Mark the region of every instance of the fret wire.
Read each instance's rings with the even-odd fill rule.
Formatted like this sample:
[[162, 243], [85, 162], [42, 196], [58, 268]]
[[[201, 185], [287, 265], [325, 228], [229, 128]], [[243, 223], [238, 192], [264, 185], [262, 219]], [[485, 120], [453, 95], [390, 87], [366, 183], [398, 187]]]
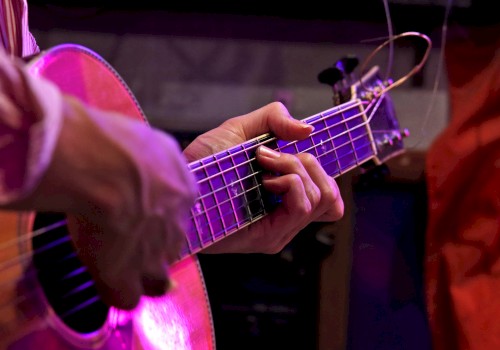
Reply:
[[[336, 150], [349, 144], [351, 144], [351, 142], [344, 142], [344, 143], [336, 147], [335, 147], [328, 151], [318, 156], [320, 158], [325, 156], [334, 151], [336, 152]], [[352, 140], [354, 141], [358, 140], [370, 135], [369, 133], [366, 133], [358, 136], [354, 139]], [[373, 142], [369, 142], [362, 146], [364, 146], [373, 144]], [[346, 154], [338, 158], [346, 157], [344, 156], [351, 154], [349, 153]], [[307, 149], [310, 150], [311, 148]], [[354, 149], [353, 151], [355, 151]]]
[[[235, 208], [234, 203], [232, 200], [230, 200], [231, 204], [231, 206], [233, 209], [234, 214], [238, 230], [240, 227], [239, 221], [237, 215], [237, 210], [235, 209], [241, 209], [239, 208]], [[236, 168], [235, 162], [233, 157], [228, 150], [227, 152], [229, 155], [230, 161], [231, 159], [232, 168]], [[245, 203], [249, 203], [248, 202], [245, 192]], [[229, 185], [229, 186], [227, 184], [225, 185], [229, 187], [232, 187], [234, 182]], [[243, 188], [243, 186], [241, 182], [240, 183], [242, 190]], [[239, 178], [239, 175], [235, 169], [235, 171], [236, 173]], [[224, 183], [226, 183], [226, 180], [224, 177]], [[229, 195], [230, 191], [228, 191], [228, 193]]]
[[[259, 188], [262, 184], [258, 184], [226, 200], [225, 201], [225, 202], [234, 200], [235, 199], [241, 196], [245, 196], [246, 199], [246, 194], [248, 193]], [[233, 230], [236, 230], [241, 228], [241, 223], [245, 223], [245, 220], [241, 220], [243, 221], [238, 221], [238, 227]], [[245, 200], [245, 203], [250, 203], [254, 201], [255, 201], [259, 200], [257, 199], [251, 201]], [[245, 207], [245, 204], [240, 205], [242, 206], [236, 208], [236, 209], [240, 209]], [[227, 232], [225, 233], [232, 232], [232, 231], [223, 230], [222, 233]], [[198, 216], [205, 214], [201, 212], [202, 213], [197, 213]], [[221, 213], [221, 218], [222, 218], [226, 215]], [[196, 220], [195, 216], [190, 218], [191, 219]], [[203, 229], [205, 227], [199, 227], [199, 230]], [[216, 232], [216, 236], [221, 232]], [[208, 208], [210, 209], [208, 210], [212, 209], [214, 208]]]
[[[201, 200], [196, 202], [196, 206], [197, 212], [203, 214], [209, 224], [210, 235], [213, 242], [213, 228], [212, 228], [207, 214], [209, 210], [206, 210], [204, 202]], [[196, 232], [199, 240], [200, 246], [203, 247], [205, 246], [205, 241], [203, 235], [205, 231], [201, 230], [200, 224], [197, 219], [201, 215], [196, 215], [195, 217], [193, 214], [193, 218], [195, 222], [195, 225], [200, 228]], [[206, 177], [208, 174], [207, 167], [206, 167], [202, 169], [204, 172]], [[212, 193], [213, 197], [215, 192], [214, 193], [212, 185], [209, 181], [208, 185], [212, 189]]]
[[[234, 199], [241, 195], [245, 194], [250, 191], [262, 186], [261, 184], [257, 184], [257, 185], [250, 188], [242, 193], [237, 194], [237, 195], [226, 200], [227, 201]], [[333, 151], [335, 150], [333, 149], [326, 152], [322, 155], [319, 157], [323, 157], [326, 156]], [[352, 152], [344, 154], [340, 158], [348, 156], [355, 152], [355, 150], [352, 151]], [[365, 134], [357, 137], [355, 140], [360, 139], [368, 135], [369, 134]], [[372, 143], [370, 142], [367, 143], [362, 146], [370, 145]], [[262, 171], [256, 171], [254, 175], [255, 175], [261, 172]], [[339, 174], [341, 174], [343, 169], [339, 169]], [[348, 144], [347, 142], [340, 146], [341, 147], [346, 145]], [[206, 210], [209, 210], [213, 209], [216, 207], [211, 207]], [[203, 215], [203, 211], [197, 214], [199, 215]], [[233, 184], [238, 181], [242, 181], [243, 179], [231, 183]], [[250, 175], [245, 178], [247, 178], [253, 175], [251, 175]]]
[[[336, 152], [338, 149], [350, 144], [354, 141], [366, 136], [369, 136], [369, 132], [361, 135], [357, 137], [352, 141], [348, 142], [344, 142], [344, 143], [338, 146], [331, 148], [333, 149], [327, 152], [326, 151], [323, 155], [319, 155], [316, 157], [320, 158], [330, 153], [331, 153], [331, 151], [335, 151], [338, 160], [346, 155], [339, 157], [338, 156]], [[233, 182], [229, 184], [229, 186], [233, 185], [244, 180], [261, 173], [261, 171], [255, 171], [255, 172], [247, 176]], [[217, 189], [213, 192], [208, 193], [200, 196], [198, 199], [202, 199], [212, 195], [216, 192], [223, 189], [224, 188], [219, 188], [221, 189]], [[313, 146], [304, 150], [304, 153], [308, 151], [313, 150], [317, 153], [316, 149], [316, 145], [313, 145]], [[244, 162], [244, 164], [248, 163], [255, 160], [255, 158], [253, 158], [248, 161]], [[340, 165], [339, 169], [340, 171], [342, 167]], [[373, 145], [373, 141], [369, 143]], [[348, 156], [352, 153], [347, 153]]]
[[[255, 176], [261, 173], [261, 171], [254, 171], [254, 172], [249, 175], [248, 175], [230, 183], [228, 186], [229, 187], [234, 185], [238, 183], [242, 183], [243, 181]], [[214, 193], [224, 188], [219, 188], [221, 189], [217, 189], [213, 192], [211, 192], [200, 196], [196, 199], [202, 199], [212, 195]], [[210, 209], [212, 209], [211, 207]], [[243, 188], [243, 185], [242, 186]]]
[[[253, 160], [256, 158], [250, 158], [250, 156], [247, 149], [246, 148], [244, 153], [246, 158], [251, 172], [250, 177], [254, 177], [252, 178], [256, 181], [253, 182], [259, 185], [259, 183], [256, 178], [256, 175], [261, 172], [260, 171], [256, 172], [253, 165]], [[252, 218], [254, 214], [253, 214], [249, 205], [248, 205], [247, 205], [245, 209], [247, 216], [247, 217]], [[262, 194], [260, 190], [259, 186], [257, 186], [258, 196], [258, 198], [262, 199]], [[247, 195], [247, 191], [244, 191], [245, 194], [245, 203], [249, 204], [250, 202]], [[264, 206], [262, 200], [260, 200], [261, 207], [264, 208]], [[242, 184], [242, 189], [244, 190], [244, 185], [240, 182], [241, 186]]]
[[[315, 147], [314, 142], [312, 142], [314, 146], [313, 148], [314, 154], [315, 152], [315, 156], [318, 160], [320, 156], [320, 154], [318, 152], [317, 147]], [[307, 152], [307, 150], [304, 151]]]
[[[235, 199], [240, 196], [245, 196], [245, 203], [248, 204], [257, 201], [261, 200], [260, 188], [263, 185], [258, 183], [258, 184], [248, 189], [246, 189], [242, 192], [226, 200], [227, 201], [231, 201]], [[217, 236], [221, 233], [226, 236], [254, 222], [263, 216], [267, 214], [264, 207], [262, 207], [263, 211], [260, 215], [254, 217], [250, 217], [246, 220], [237, 220], [237, 226], [231, 230], [224, 230], [220, 232], [215, 232], [215, 236]], [[254, 190], [258, 190], [259, 194], [258, 198], [253, 200], [248, 200], [247, 194]], [[347, 168], [343, 169], [339, 169], [337, 175], [340, 175], [356, 167], [358, 165], [353, 165]], [[201, 246], [197, 249], [190, 249], [190, 254], [196, 253], [198, 251], [203, 249], [206, 245], [203, 244], [203, 241], [200, 237]], [[355, 141], [364, 138], [370, 134], [366, 133], [365, 134], [358, 136], [354, 139]], [[325, 157], [330, 153], [335, 151], [335, 148], [330, 150], [319, 156], [320, 157]], [[201, 212], [194, 215], [190, 219], [197, 223], [195, 216], [205, 215]], [[357, 149], [365, 147], [372, 144], [372, 142], [367, 142]], [[351, 155], [354, 150], [349, 153], [344, 154], [339, 158], [342, 158]], [[241, 204], [241, 205], [235, 209], [239, 209], [245, 207], [245, 204]], [[201, 227], [200, 228], [198, 224], [198, 231], [200, 231], [205, 227]], [[215, 239], [214, 238], [214, 242], [222, 238], [222, 236]], [[347, 142], [339, 146], [340, 147], [344, 146], [348, 144]], [[330, 163], [326, 163], [325, 166], [335, 161], [333, 159]], [[220, 214], [222, 215], [221, 219], [226, 215], [224, 214]], [[213, 207], [207, 209], [209, 210], [213, 209]], [[255, 174], [259, 173], [258, 170]], [[245, 178], [251, 177], [250, 175]]]
[[[351, 147], [353, 150], [356, 164], [358, 165], [359, 164], [358, 159], [356, 151], [355, 153], [354, 144], [352, 138], [351, 129], [347, 128], [348, 132], [349, 133], [347, 133], [351, 142], [350, 143]], [[346, 120], [344, 117], [344, 113], [342, 113], [342, 116], [343, 120]], [[346, 127], [348, 125], [346, 121], [345, 123]]]
[[[316, 114], [316, 115], [304, 119], [305, 123], [308, 119], [315, 117], [320, 116], [323, 118], [318, 119], [311, 123], [311, 125], [320, 121], [324, 120], [347, 110], [347, 108], [344, 108], [331, 115], [326, 115], [325, 112]], [[274, 141], [278, 139], [276, 137], [272, 137], [268, 134], [255, 138], [258, 139], [264, 139], [264, 142], [259, 142], [251, 148], [257, 148], [262, 145]], [[351, 118], [343, 120], [341, 123], [332, 125], [328, 128], [332, 128], [353, 119], [358, 117], [364, 114], [362, 110], [361, 113], [355, 114]], [[191, 170], [203, 168], [211, 165], [214, 163], [202, 164], [203, 158], [192, 163], [192, 164], [200, 162], [201, 166]], [[358, 107], [364, 104], [368, 104], [368, 109], [370, 103], [358, 101], [358, 102], [349, 108], [353, 109], [354, 107]], [[355, 127], [356, 128], [367, 125], [370, 119], [369, 117], [366, 121]], [[322, 130], [311, 133], [310, 137], [312, 137]], [[348, 130], [340, 134], [334, 137], [339, 137], [344, 135]], [[234, 154], [239, 154], [245, 150], [242, 150]], [[299, 142], [295, 140], [288, 144]], [[205, 181], [209, 179], [207, 178], [200, 181]], [[245, 142], [247, 143], [251, 141], [251, 140]], [[280, 147], [277, 148], [280, 150]], [[209, 157], [204, 159], [208, 159]]]
[[[191, 211], [192, 216], [190, 218], [195, 222], [196, 226], [198, 232], [202, 232], [205, 227], [200, 227], [200, 223], [197, 219], [198, 217], [202, 216], [209, 217], [205, 214], [216, 207], [219, 212], [221, 218], [226, 216], [221, 210], [221, 205], [230, 202], [233, 209], [237, 209], [246, 208], [246, 206], [242, 205], [239, 207], [234, 207], [233, 200], [241, 196], [245, 196], [244, 203], [248, 204], [253, 201], [249, 200], [247, 194], [253, 190], [257, 190], [259, 194], [257, 198], [262, 198], [262, 194], [260, 191], [260, 183], [246, 190], [243, 185], [243, 181], [244, 181], [260, 173], [260, 171], [256, 171], [252, 169], [253, 173], [238, 180], [232, 182], [224, 187], [211, 192], [199, 197], [198, 196], [198, 201], [195, 207], [201, 208], [200, 203], [202, 199], [213, 195], [215, 192], [226, 189], [230, 187], [239, 182], [243, 191], [234, 196], [229, 196], [229, 198], [221, 202], [216, 203], [216, 205], [208, 208], [204, 205], [203, 206], [204, 210], [200, 210], [194, 213], [192, 208]], [[239, 228], [241, 222], [245, 222], [246, 221], [241, 221], [236, 217], [236, 222]], [[211, 227], [211, 231], [217, 235], [221, 232], [215, 230]], [[199, 237], [201, 243], [203, 243], [203, 239]], [[252, 214], [246, 216], [251, 216], [255, 213], [249, 213]], [[192, 247], [189, 248], [193, 251]]]
[[[354, 152], [357, 164], [359, 160], [356, 150], [364, 148], [367, 145], [374, 144], [373, 135], [370, 135], [370, 129], [366, 129], [363, 134], [353, 138], [350, 132], [358, 128], [366, 126], [368, 122], [373, 116], [375, 111], [370, 111], [373, 106], [373, 101], [369, 103], [359, 103], [350, 107], [350, 109], [365, 105], [365, 109], [359, 109], [359, 112], [347, 118], [343, 118], [341, 122], [336, 123], [316, 132], [311, 133], [311, 137], [320, 132], [327, 131], [333, 146], [331, 150], [322, 155], [318, 155], [318, 159], [332, 152], [335, 152], [335, 159], [324, 165], [325, 166], [332, 163], [332, 161], [336, 161], [339, 166], [338, 171], [333, 173], [341, 174], [346, 171], [356, 166], [349, 167], [349, 169], [343, 169], [340, 163], [340, 159], [350, 155]], [[237, 196], [245, 195], [245, 203], [239, 206], [248, 205], [256, 201], [260, 201], [263, 213], [257, 213], [260, 215], [241, 220], [236, 216], [236, 226], [232, 231], [240, 229], [242, 225], [248, 224], [265, 214], [265, 208], [262, 201], [262, 195], [260, 191], [261, 184], [258, 184], [247, 191], [244, 189], [243, 193]], [[271, 135], [262, 135], [254, 139], [258, 142], [252, 145], [248, 140], [247, 143], [240, 145], [242, 149], [237, 151], [235, 146], [234, 148], [235, 152], [230, 154], [230, 150], [227, 151], [232, 161], [233, 166], [221, 172], [222, 173], [238, 168], [234, 164], [233, 157], [244, 152], [246, 157], [248, 158], [248, 151], [257, 147], [263, 144], [269, 143], [276, 140], [276, 137], [271, 137]], [[361, 123], [338, 134], [336, 134], [333, 138], [330, 129], [337, 127], [343, 124], [347, 126], [347, 122], [371, 112], [371, 114], [368, 119]], [[332, 140], [341, 137], [347, 133], [349, 133], [349, 139], [353, 150], [339, 157], [337, 151], [340, 148], [350, 143], [346, 142], [339, 146], [335, 146]], [[234, 181], [229, 185], [233, 185], [238, 182], [242, 183], [246, 179], [252, 176], [255, 176], [262, 171], [255, 171], [252, 166], [252, 163], [256, 158], [250, 158], [242, 164], [249, 164], [250, 167], [253, 173], [250, 175], [236, 181]], [[327, 115], [324, 113], [315, 115], [309, 118], [320, 117], [310, 123], [313, 125], [340, 113], [336, 110], [335, 114]], [[358, 139], [367, 137], [371, 141], [359, 147], [353, 147], [352, 142]], [[194, 170], [204, 170], [207, 176], [206, 168], [214, 164], [212, 163], [203, 164], [201, 159], [196, 163], [192, 163], [200, 165], [196, 168], [191, 169]], [[203, 212], [199, 212], [195, 214], [192, 209], [191, 213], [197, 229], [203, 229], [196, 218], [203, 214]], [[257, 199], [249, 200], [246, 194], [256, 189], [257, 189], [258, 193]], [[215, 241], [214, 234], [218, 235], [220, 233], [215, 231], [211, 225], [211, 221], [207, 220], [212, 234], [211, 238]], [[214, 156], [224, 154], [221, 152], [213, 156], [215, 161], [218, 162], [228, 157], [221, 157], [218, 161]], [[313, 148], [317, 155], [313, 138], [312, 143], [313, 146], [304, 151], [309, 151]], [[199, 236], [202, 249], [205, 245], [205, 242]], [[298, 140], [293, 142], [296, 150], [299, 151], [296, 143], [302, 140]], [[278, 151], [279, 150], [289, 146], [289, 143], [283, 147], [277, 146]], [[191, 252], [194, 250], [192, 246], [187, 247]], [[224, 214], [219, 210], [222, 217], [221, 220], [223, 220]], [[213, 193], [224, 189], [218, 189], [211, 192]], [[227, 188], [227, 181], [224, 177], [224, 182]], [[203, 198], [211, 194], [206, 194], [199, 198]], [[215, 175], [210, 175], [208, 179], [213, 178]], [[213, 186], [210, 182], [210, 187], [213, 191]], [[234, 202], [230, 204], [234, 209]], [[373, 155], [377, 153], [373, 147], [374, 152]], [[198, 183], [208, 180], [204, 179]], [[220, 171], [221, 169], [220, 164], [218, 164]], [[249, 208], [247, 208], [247, 213], [249, 212]], [[228, 200], [233, 200], [236, 196], [231, 199]], [[198, 230], [198, 232], [202, 232], [202, 230]], [[225, 227], [223, 231], [226, 231]], [[343, 109], [347, 110], [348, 108]]]
[[[340, 175], [348, 171], [346, 170], [348, 169], [349, 170], [353, 168], [354, 167], [348, 167], [350, 168], [344, 169], [343, 170], [341, 166], [339, 169], [338, 175]], [[372, 145], [372, 144], [371, 140], [370, 142], [363, 144], [362, 147], [360, 147], [355, 149], [354, 148], [352, 153], [354, 153], [359, 149], [364, 147], [368, 145]], [[369, 135], [368, 133], [359, 136], [354, 139], [353, 141], [355, 141]], [[329, 152], [334, 151], [336, 152], [337, 148], [335, 148], [324, 154], [331, 153]], [[339, 158], [339, 159], [346, 156], [350, 155], [350, 153], [348, 153], [344, 155], [340, 157]], [[342, 147], [348, 144], [347, 142], [340, 146], [341, 147]], [[356, 166], [360, 165], [357, 162], [356, 161]], [[365, 159], [365, 161], [369, 159], [369, 157]]]
[[[192, 244], [192, 238], [190, 235], [191, 230], [187, 230], [186, 234], [185, 235], [185, 240], [186, 244], [183, 248], [187, 249], [187, 255], [193, 254], [195, 251]], [[196, 235], [197, 235], [200, 242], [201, 242], [201, 238], [199, 237], [200, 233], [199, 227], [194, 219], [193, 207], [190, 209], [191, 215], [188, 219], [190, 223], [191, 221], [195, 227], [194, 231]], [[181, 249], [178, 254], [178, 260], [180, 260], [185, 256], [183, 250], [184, 249]]]
[[[210, 188], [212, 189], [213, 198], [216, 204], [217, 211], [221, 214], [220, 209], [221, 211], [220, 206], [218, 202], [217, 196], [214, 194], [218, 191], [222, 189], [217, 188], [214, 192], [214, 187], [211, 181], [208, 182]], [[205, 216], [207, 220], [209, 228], [210, 233], [210, 237], [213, 243], [215, 241], [214, 234], [214, 229], [212, 225], [212, 221], [210, 219], [209, 215], [206, 214]], [[219, 169], [219, 173], [216, 174], [219, 176], [223, 176], [223, 174], [221, 175], [219, 163], [216, 158], [215, 154], [211, 156], [214, 160], [215, 161], [210, 164], [216, 164]], [[205, 172], [208, 176], [208, 172], [206, 167]], [[202, 241], [202, 245], [206, 242]], [[205, 205], [203, 202], [203, 207], [205, 207]], [[208, 211], [204, 212], [208, 214]], [[215, 177], [211, 176], [213, 180], [213, 178]]]
[[[195, 206], [192, 207], [190, 211], [193, 215], [189, 218], [193, 220], [192, 221], [196, 229], [195, 231], [201, 246], [203, 241], [201, 235], [201, 228], [199, 227], [199, 223], [195, 219], [194, 208], [199, 204], [198, 200], [195, 205]], [[186, 238], [186, 240], [188, 245], [187, 249], [188, 247], [189, 252], [193, 253], [194, 251], [193, 247], [192, 246], [191, 238], [187, 233]]]
[[[218, 162], [215, 154], [212, 159], [214, 159], [216, 164], [219, 171], [218, 175], [222, 178], [222, 182], [224, 185], [223, 190], [224, 188], [227, 192], [227, 186], [225, 178], [225, 172], [227, 171], [222, 171], [219, 160]], [[222, 218], [222, 209], [220, 204], [219, 204], [217, 196], [215, 195], [215, 191], [213, 191], [214, 195], [214, 198], [217, 205], [217, 210], [221, 219], [221, 223], [224, 230], [226, 229], [225, 225], [225, 221]], [[208, 216], [207, 216], [209, 220], [210, 230], [212, 241], [215, 241], [216, 237], [214, 235], [214, 230], [212, 226], [212, 222]], [[211, 182], [210, 181], [210, 186], [213, 190], [213, 186]], [[215, 190], [219, 192], [219, 189]]]
[[[341, 171], [342, 167], [340, 163], [339, 157], [337, 151], [337, 149], [335, 145], [334, 140], [336, 136], [332, 136], [331, 131], [331, 130], [333, 126], [326, 129], [329, 136], [329, 139], [332, 145], [332, 148], [335, 154], [335, 160], [337, 163], [338, 170]], [[335, 126], [337, 126], [336, 124]]]
[[[367, 117], [369, 118], [366, 120], [370, 121], [373, 117], [378, 109], [383, 100], [383, 98], [379, 98], [381, 99], [378, 99], [371, 101], [367, 108], [367, 112], [371, 107], [371, 115]], [[374, 152], [376, 152], [376, 149], [375, 140], [373, 136], [373, 130], [372, 132], [369, 136], [372, 143], [372, 147]]]
[[[224, 172], [235, 169], [239, 166], [253, 162], [256, 158], [250, 158], [250, 159], [236, 166], [227, 169], [222, 172]], [[201, 180], [197, 183], [200, 184], [211, 179], [215, 176], [221, 175], [216, 173], [215, 175], [208, 176]], [[335, 136], [330, 140], [327, 141], [332, 141], [346, 134], [349, 130], [349, 129]], [[347, 119], [344, 119], [344, 123], [348, 121], [363, 115], [363, 113], [359, 113]], [[350, 143], [344, 143], [341, 145], [333, 148], [335, 151]], [[213, 162], [202, 167], [194, 169], [192, 170], [204, 169], [208, 166], [213, 164]], [[362, 126], [367, 124], [364, 122], [351, 129], [355, 129]], [[341, 124], [335, 124], [324, 129], [329, 130], [334, 127]], [[313, 146], [303, 151], [307, 152], [316, 147], [314, 144]], [[270, 139], [265, 141], [266, 144], [274, 140]], [[261, 143], [256, 146], [251, 147], [253, 148], [265, 143]], [[240, 151], [234, 154], [239, 154], [244, 151]], [[339, 169], [342, 168], [339, 161]], [[206, 197], [206, 195], [202, 195], [200, 198]], [[374, 143], [374, 141], [371, 137], [372, 143]], [[369, 136], [369, 133], [365, 134]], [[279, 146], [278, 149], [282, 149]], [[338, 156], [337, 159], [341, 159]], [[220, 158], [225, 159], [226, 157]], [[319, 154], [316, 155], [319, 157]], [[207, 194], [210, 195], [211, 193]]]
[[[266, 139], [262, 142], [255, 145], [251, 147], [252, 149], [257, 148], [260, 146], [276, 140], [276, 137], [271, 137], [273, 138]], [[320, 131], [328, 130], [339, 125], [340, 124], [335, 124], [324, 129], [311, 133], [309, 137], [313, 138], [315, 134], [316, 136]], [[349, 118], [342, 121], [345, 125], [346, 122], [359, 117], [365, 113], [360, 113], [356, 114]], [[219, 174], [215, 174], [207, 177], [197, 182], [199, 184], [209, 180], [213, 177]], [[340, 137], [344, 135], [350, 131], [348, 128], [347, 130], [334, 136], [333, 140]], [[366, 121], [350, 129], [353, 130], [366, 125], [369, 123]], [[213, 163], [209, 163], [191, 170], [195, 170], [205, 168], [208, 166], [213, 165]], [[287, 146], [291, 144], [296, 144], [299, 140], [288, 142]], [[253, 161], [256, 158], [253, 158], [243, 164]], [[234, 154], [239, 154], [244, 151], [240, 151]], [[234, 169], [235, 168], [230, 168], [225, 170], [225, 171]], [[278, 146], [277, 150], [281, 150], [282, 148]], [[318, 122], [325, 119], [323, 118], [315, 122]], [[221, 160], [225, 159], [224, 156]]]
[[[227, 235], [242, 228], [243, 227], [248, 225], [255, 221], [259, 218], [266, 214], [264, 209], [264, 213], [257, 217], [251, 218], [246, 221], [238, 221], [238, 227], [228, 231], [227, 230], [220, 232], [216, 232], [216, 237], [220, 233]], [[232, 200], [239, 196], [244, 195], [246, 196], [246, 193], [251, 191], [257, 189], [263, 185], [259, 184], [227, 200]], [[353, 164], [351, 167], [339, 171], [338, 175], [342, 174], [358, 166]], [[259, 200], [255, 199], [256, 200], [250, 201], [246, 200], [245, 203], [249, 203]], [[372, 143], [370, 142], [363, 145], [363, 147]], [[245, 205], [241, 204], [243, 205], [236, 209], [240, 209]], [[214, 242], [221, 238], [223, 238], [219, 236]], [[347, 156], [351, 154], [346, 154], [341, 157]], [[330, 152], [330, 151], [325, 153], [325, 155]], [[204, 248], [204, 245], [200, 249]], [[365, 134], [361, 136], [366, 136]], [[190, 252], [194, 253], [195, 251]]]

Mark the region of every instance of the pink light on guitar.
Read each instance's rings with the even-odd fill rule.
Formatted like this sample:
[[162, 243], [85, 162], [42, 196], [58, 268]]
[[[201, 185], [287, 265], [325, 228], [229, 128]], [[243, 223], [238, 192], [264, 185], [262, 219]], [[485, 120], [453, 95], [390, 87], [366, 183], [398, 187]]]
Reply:
[[[172, 302], [169, 297], [161, 297], [154, 300], [147, 298], [143, 298], [139, 306], [134, 312], [139, 314], [136, 318], [137, 322], [135, 326], [137, 330], [137, 337], [145, 350], [160, 349], [171, 349], [188, 350], [192, 348], [189, 341], [190, 335], [187, 324], [190, 323], [185, 318], [181, 310], [178, 309], [176, 304]], [[151, 347], [143, 345], [151, 343]], [[160, 312], [157, 307], [161, 308]], [[166, 328], [167, 332], [163, 332]]]
[[[33, 350], [41, 347], [53, 350], [161, 350], [165, 349], [188, 350], [215, 350], [215, 340], [211, 312], [202, 273], [196, 256], [197, 252], [265, 216], [274, 206], [269, 200], [271, 196], [261, 187], [260, 170], [255, 160], [255, 148], [262, 144], [282, 152], [295, 153], [308, 152], [317, 157], [325, 170], [334, 177], [370, 162], [377, 164], [404, 152], [403, 138], [408, 134], [401, 130], [388, 91], [403, 81], [392, 82], [379, 78], [378, 67], [373, 67], [357, 80], [352, 80], [348, 89], [340, 91], [343, 101], [332, 108], [304, 119], [306, 123], [314, 124], [315, 129], [309, 138], [298, 142], [285, 142], [267, 134], [187, 165], [199, 183], [199, 196], [191, 211], [191, 225], [178, 261], [171, 265], [169, 271], [177, 286], [165, 296], [157, 298], [143, 298], [135, 311], [127, 312], [109, 307], [101, 301], [90, 275], [79, 259], [71, 243], [66, 225], [66, 215], [62, 213], [47, 213], [1, 214], [3, 228], [9, 223], [12, 228], [0, 240], [0, 350]], [[49, 49], [33, 59], [28, 66], [30, 73], [50, 80], [64, 92], [73, 95], [91, 106], [114, 112], [110, 117], [122, 118], [124, 115], [147, 122], [138, 102], [116, 71], [96, 53], [79, 45], [66, 44]]]

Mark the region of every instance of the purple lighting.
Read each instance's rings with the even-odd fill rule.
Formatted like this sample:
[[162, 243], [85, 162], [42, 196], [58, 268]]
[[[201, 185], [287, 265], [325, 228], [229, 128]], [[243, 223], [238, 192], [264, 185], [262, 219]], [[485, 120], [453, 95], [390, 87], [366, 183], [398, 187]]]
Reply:
[[143, 298], [134, 313], [136, 313], [135, 322], [134, 326], [138, 340], [144, 350], [161, 349], [177, 349], [182, 350], [191, 348], [189, 338], [188, 326], [184, 322], [184, 318], [170, 298], [166, 297], [161, 297], [157, 298]]

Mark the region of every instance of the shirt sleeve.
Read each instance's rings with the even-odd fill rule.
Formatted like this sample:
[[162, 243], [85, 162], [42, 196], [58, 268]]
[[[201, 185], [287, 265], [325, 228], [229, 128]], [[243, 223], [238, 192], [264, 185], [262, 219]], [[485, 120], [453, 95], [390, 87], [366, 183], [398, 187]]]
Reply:
[[52, 153], [57, 141], [62, 122], [63, 104], [61, 93], [54, 84], [41, 78], [30, 75], [21, 62], [9, 57], [0, 47], [0, 204], [5, 204], [22, 198], [34, 189], [50, 162]]
[[0, 44], [11, 56], [24, 57], [38, 53], [40, 50], [34, 38], [29, 29], [28, 18], [28, 5], [26, 0], [0, 0]]

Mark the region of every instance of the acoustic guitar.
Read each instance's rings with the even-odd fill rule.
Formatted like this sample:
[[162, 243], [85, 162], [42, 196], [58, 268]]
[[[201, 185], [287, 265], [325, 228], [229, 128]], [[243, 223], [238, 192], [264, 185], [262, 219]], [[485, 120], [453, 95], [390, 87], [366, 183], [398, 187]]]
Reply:
[[[141, 349], [210, 350], [216, 347], [209, 301], [200, 267], [196, 255], [201, 250], [265, 216], [280, 200], [262, 189], [260, 177], [262, 172], [255, 160], [255, 148], [263, 144], [281, 152], [295, 153], [308, 152], [315, 156], [329, 175], [336, 177], [352, 169], [369, 164], [380, 164], [404, 151], [403, 138], [407, 132], [401, 131], [387, 87], [392, 83], [379, 77], [379, 68], [375, 66], [358, 78], [340, 82], [337, 96], [341, 96], [340, 104], [304, 119], [308, 123], [314, 125], [315, 131], [306, 139], [292, 142], [279, 140], [269, 133], [187, 165], [199, 183], [199, 196], [191, 211], [190, 228], [186, 235], [186, 242], [177, 261], [171, 267], [171, 274], [178, 287], [163, 297], [143, 299], [134, 311], [124, 311], [108, 306], [101, 301], [90, 275], [78, 258], [69, 239], [64, 213], [3, 213], [1, 217], [3, 235], [0, 242], [0, 350], [49, 349], [53, 350], [80, 349], [124, 350]], [[75, 96], [92, 106], [111, 111], [147, 122], [139, 104], [119, 74], [101, 57], [90, 49], [78, 45], [67, 44], [56, 46], [43, 52], [29, 62], [28, 67], [32, 74], [52, 81], [64, 92]]]

